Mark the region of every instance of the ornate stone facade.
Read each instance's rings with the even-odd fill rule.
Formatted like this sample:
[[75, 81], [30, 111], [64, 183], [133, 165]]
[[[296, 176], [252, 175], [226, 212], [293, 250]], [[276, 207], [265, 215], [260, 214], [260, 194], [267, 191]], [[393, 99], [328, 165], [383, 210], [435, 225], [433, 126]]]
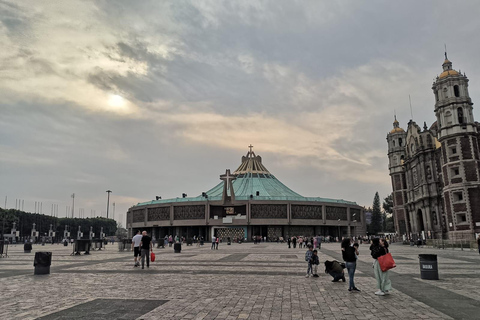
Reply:
[[223, 242], [227, 242], [228, 237], [230, 237], [231, 241], [235, 241], [233, 240], [238, 238], [243, 240], [246, 236], [245, 234], [245, 230], [242, 228], [219, 228], [217, 229], [216, 230], [217, 235], [222, 241]]
[[329, 220], [347, 220], [347, 208], [343, 207], [340, 207], [326, 206], [326, 219]]
[[287, 205], [263, 204], [251, 204], [251, 219], [287, 219]]
[[191, 206], [174, 206], [174, 220], [188, 220], [205, 219], [205, 206], [203, 205], [193, 205]]
[[292, 219], [323, 219], [322, 214], [322, 206], [306, 205], [292, 205], [291, 208]]
[[145, 209], [141, 209], [137, 210], [134, 210], [133, 213], [133, 223], [142, 222], [144, 222], [145, 218]]
[[393, 207], [395, 227], [398, 233], [410, 237], [464, 239], [473, 239], [476, 233], [480, 233], [480, 154], [479, 149], [480, 127], [473, 117], [471, 100], [468, 91], [468, 80], [465, 75], [452, 69], [452, 63], [446, 58], [443, 64], [443, 73], [438, 76], [432, 86], [436, 102], [434, 108], [436, 120], [429, 128], [424, 122], [423, 129], [412, 120], [408, 122], [406, 131], [399, 127], [399, 122], [395, 119], [393, 130], [387, 135], [390, 177], [392, 181], [394, 207]]
[[154, 221], [169, 220], [170, 218], [170, 207], [157, 207], [155, 208], [149, 208], [147, 214], [147, 220], [150, 221]]

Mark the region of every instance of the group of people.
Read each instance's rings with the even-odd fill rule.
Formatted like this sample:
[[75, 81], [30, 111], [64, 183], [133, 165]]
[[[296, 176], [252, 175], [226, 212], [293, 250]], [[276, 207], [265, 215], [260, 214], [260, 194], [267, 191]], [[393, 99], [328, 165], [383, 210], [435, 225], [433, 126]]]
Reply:
[[137, 234], [132, 238], [132, 247], [134, 254], [134, 267], [140, 267], [140, 261], [138, 261], [138, 258], [141, 257], [141, 268], [144, 269], [145, 263], [145, 259], [147, 268], [149, 268], [150, 260], [150, 253], [153, 249], [152, 239], [148, 236], [146, 231], [141, 232], [137, 230]]
[[[359, 243], [349, 238], [344, 238], [341, 243], [341, 250], [344, 263], [337, 261], [325, 261], [325, 273], [330, 274], [333, 278], [332, 282], [346, 281], [344, 270], [346, 267], [349, 278], [349, 284], [348, 291], [353, 292], [361, 292], [355, 285], [354, 279], [359, 252]], [[389, 294], [392, 289], [391, 282], [389, 278], [389, 271], [382, 271], [378, 262], [378, 258], [388, 253], [388, 242], [382, 238], [372, 238], [370, 248], [370, 253], [373, 259], [373, 263], [374, 275], [377, 282], [377, 291], [374, 293], [379, 296], [383, 296]], [[318, 251], [312, 245], [308, 244], [308, 249], [305, 255], [305, 260], [308, 264], [306, 277], [318, 277], [317, 268], [319, 264]], [[479, 237], [479, 246], [480, 244], [480, 235]]]
[[287, 237], [287, 242], [288, 248], [292, 248], [290, 247], [296, 248], [298, 243], [298, 247], [300, 248], [305, 247], [303, 248], [307, 248], [310, 246], [314, 249], [320, 249], [322, 241], [321, 237], [318, 236], [314, 237], [301, 237], [294, 236], [292, 237]]

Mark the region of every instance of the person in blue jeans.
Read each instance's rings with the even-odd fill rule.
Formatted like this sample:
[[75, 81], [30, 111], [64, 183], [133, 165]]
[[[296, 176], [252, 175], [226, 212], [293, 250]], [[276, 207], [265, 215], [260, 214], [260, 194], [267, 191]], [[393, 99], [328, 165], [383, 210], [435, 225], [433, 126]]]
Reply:
[[361, 292], [356, 287], [354, 283], [354, 276], [356, 268], [356, 261], [359, 254], [358, 249], [354, 247], [350, 238], [347, 238], [342, 241], [341, 245], [342, 255], [344, 261], [348, 272], [349, 278], [349, 287], [348, 291], [353, 292]]

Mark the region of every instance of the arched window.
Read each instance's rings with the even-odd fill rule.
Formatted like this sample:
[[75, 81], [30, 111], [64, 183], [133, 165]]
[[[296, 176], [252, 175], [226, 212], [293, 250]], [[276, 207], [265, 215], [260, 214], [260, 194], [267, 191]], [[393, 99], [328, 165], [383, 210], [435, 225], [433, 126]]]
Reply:
[[392, 144], [394, 148], [395, 146], [395, 140], [392, 140]]
[[459, 107], [458, 109], [457, 107], [457, 112], [459, 124], [460, 124], [464, 123], [463, 112], [463, 108]]
[[402, 146], [402, 138], [399, 138], [399, 146]]
[[459, 91], [459, 87], [460, 86], [456, 85], [454, 87], [454, 93], [455, 97], [459, 97], [460, 95]]
[[439, 100], [438, 90], [435, 90], [435, 95], [436, 101], [440, 101]]

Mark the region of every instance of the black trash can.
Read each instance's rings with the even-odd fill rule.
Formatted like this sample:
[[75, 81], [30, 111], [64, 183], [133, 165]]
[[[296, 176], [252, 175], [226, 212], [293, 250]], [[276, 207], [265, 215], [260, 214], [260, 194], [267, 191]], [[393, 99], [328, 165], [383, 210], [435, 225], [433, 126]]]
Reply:
[[188, 247], [188, 245], [192, 246], [193, 244], [193, 239], [189, 238], [188, 238], [186, 242]]
[[35, 266], [34, 273], [35, 275], [48, 274], [50, 274], [50, 270], [52, 253], [50, 252], [37, 252], [35, 253], [34, 264], [34, 268]]
[[430, 280], [439, 280], [438, 271], [438, 266], [437, 255], [433, 254], [420, 254], [419, 257], [421, 275], [421, 279]]
[[31, 243], [25, 243], [24, 246], [24, 253], [31, 253], [32, 247]]
[[64, 246], [68, 246], [68, 242], [66, 241], [63, 242]]
[[181, 243], [175, 243], [174, 246], [174, 253], [181, 253]]

